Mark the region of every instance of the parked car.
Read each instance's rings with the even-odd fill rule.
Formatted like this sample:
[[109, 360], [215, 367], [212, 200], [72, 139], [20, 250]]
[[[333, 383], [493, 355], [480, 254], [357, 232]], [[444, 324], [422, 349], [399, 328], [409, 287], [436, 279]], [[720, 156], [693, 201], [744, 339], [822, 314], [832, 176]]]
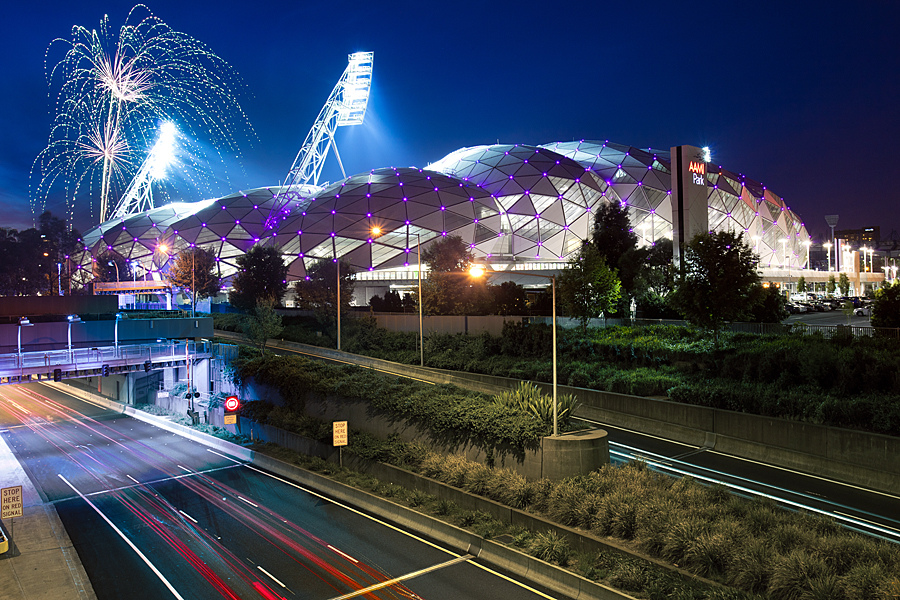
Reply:
[[871, 314], [871, 306], [860, 306], [856, 308], [855, 307], [853, 315], [858, 316], [869, 317]]

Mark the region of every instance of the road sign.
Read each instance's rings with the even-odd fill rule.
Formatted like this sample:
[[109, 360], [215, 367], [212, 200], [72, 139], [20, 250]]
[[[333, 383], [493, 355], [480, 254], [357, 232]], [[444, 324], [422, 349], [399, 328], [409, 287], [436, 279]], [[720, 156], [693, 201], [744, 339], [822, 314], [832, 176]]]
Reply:
[[0, 489], [0, 518], [7, 519], [7, 518], [22, 517], [23, 513], [22, 485]]
[[236, 425], [237, 423], [237, 415], [235, 414], [225, 414], [224, 417], [224, 424], [227, 425]]
[[336, 447], [348, 445], [348, 432], [347, 421], [335, 421], [333, 424], [333, 445]]

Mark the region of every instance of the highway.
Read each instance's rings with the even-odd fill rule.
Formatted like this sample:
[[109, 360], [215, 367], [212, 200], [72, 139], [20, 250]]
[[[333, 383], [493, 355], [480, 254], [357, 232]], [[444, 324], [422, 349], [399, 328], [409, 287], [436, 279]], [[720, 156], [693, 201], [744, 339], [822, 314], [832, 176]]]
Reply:
[[[678, 442], [601, 422], [581, 419], [591, 425], [607, 430], [611, 462], [620, 464], [635, 459], [644, 460], [651, 468], [675, 477], [691, 476], [707, 484], [720, 484], [745, 497], [762, 496], [767, 497], [792, 510], [804, 510], [833, 518], [839, 523], [853, 530], [900, 544], [900, 495], [881, 492], [788, 469], [725, 454], [710, 449]], [[276, 352], [302, 355], [308, 358], [351, 365], [352, 355], [345, 361], [331, 359], [286, 347], [273, 347]], [[454, 372], [457, 377], [466, 377], [466, 372]]]
[[489, 569], [474, 559], [382, 522], [307, 489], [141, 421], [101, 408], [40, 384], [10, 385], [0, 389], [0, 432], [46, 502], [53, 502], [99, 598], [182, 598], [343, 599], [365, 595], [369, 598], [512, 598], [521, 599], [557, 597]]

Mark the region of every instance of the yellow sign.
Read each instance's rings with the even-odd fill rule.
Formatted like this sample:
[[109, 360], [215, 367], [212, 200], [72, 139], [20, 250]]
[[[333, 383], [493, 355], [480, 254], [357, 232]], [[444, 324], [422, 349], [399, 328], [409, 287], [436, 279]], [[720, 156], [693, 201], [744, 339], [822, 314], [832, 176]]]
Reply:
[[22, 517], [23, 513], [22, 485], [4, 488], [0, 492], [0, 518], [7, 519], [7, 518]]
[[227, 425], [235, 425], [237, 422], [237, 415], [235, 414], [228, 414], [224, 415], [224, 424]]
[[347, 421], [335, 421], [333, 424], [333, 444], [335, 447], [348, 445], [348, 432]]

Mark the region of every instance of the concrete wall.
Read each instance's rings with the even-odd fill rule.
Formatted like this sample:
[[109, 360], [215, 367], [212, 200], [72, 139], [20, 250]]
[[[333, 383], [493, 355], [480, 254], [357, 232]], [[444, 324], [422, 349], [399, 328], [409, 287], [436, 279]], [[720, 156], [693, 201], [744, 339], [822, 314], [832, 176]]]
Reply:
[[[160, 339], [185, 339], [212, 338], [214, 334], [212, 317], [198, 317], [193, 319], [121, 319], [118, 325], [118, 339], [120, 344], [150, 343]], [[55, 322], [35, 323], [31, 326], [21, 327], [22, 352], [60, 350], [68, 348], [69, 323], [65, 321]], [[116, 336], [116, 321], [113, 319], [100, 321], [85, 321], [71, 325], [72, 348], [87, 348], [101, 346], [112, 346]], [[6, 324], [0, 326], [0, 354], [18, 352], [19, 324]]]
[[[325, 422], [346, 420], [351, 429], [360, 430], [382, 439], [397, 434], [401, 440], [423, 442], [439, 452], [458, 454], [471, 461], [486, 464], [492, 461], [494, 466], [512, 469], [529, 479], [546, 478], [556, 480], [571, 476], [587, 474], [610, 461], [606, 431], [596, 430], [543, 438], [538, 448], [521, 450], [509, 448], [487, 449], [470, 440], [462, 441], [438, 437], [412, 423], [394, 419], [374, 412], [367, 403], [331, 397], [319, 397], [311, 394], [306, 397], [305, 414]], [[251, 381], [246, 384], [245, 401], [262, 400], [281, 405], [282, 400], [277, 390]], [[259, 431], [264, 440], [284, 445], [289, 443], [281, 430], [255, 425]]]

